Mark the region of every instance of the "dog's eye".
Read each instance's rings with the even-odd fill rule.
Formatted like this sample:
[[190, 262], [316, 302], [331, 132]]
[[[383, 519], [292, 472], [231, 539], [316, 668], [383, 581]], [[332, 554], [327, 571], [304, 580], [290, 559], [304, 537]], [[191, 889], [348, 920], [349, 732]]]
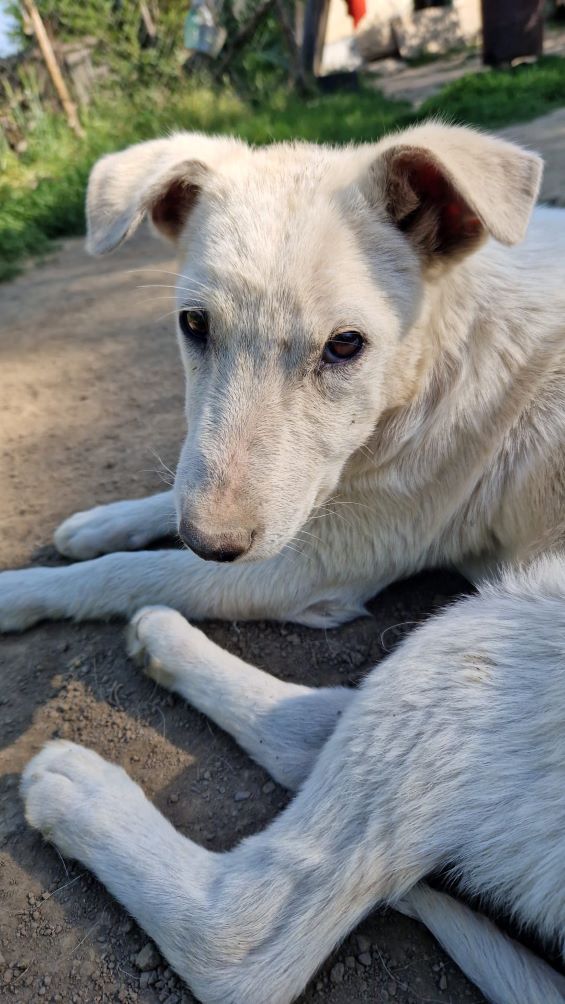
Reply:
[[353, 331], [343, 331], [335, 334], [329, 339], [324, 348], [322, 356], [322, 361], [327, 364], [337, 364], [347, 362], [359, 354], [363, 347], [364, 343], [363, 337], [359, 332]]
[[203, 310], [182, 310], [179, 314], [179, 325], [184, 336], [202, 345], [206, 343], [209, 332], [209, 321], [207, 312]]

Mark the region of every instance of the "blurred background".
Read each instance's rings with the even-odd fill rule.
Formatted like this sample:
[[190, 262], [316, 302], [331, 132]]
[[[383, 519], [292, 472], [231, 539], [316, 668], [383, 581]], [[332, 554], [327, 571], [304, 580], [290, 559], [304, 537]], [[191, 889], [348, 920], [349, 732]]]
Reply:
[[[535, 119], [565, 105], [565, 0], [357, 0], [72, 0], [0, 0], [0, 279], [14, 276], [27, 256], [45, 253], [54, 238], [83, 233], [83, 195], [89, 168], [101, 153], [178, 128], [236, 133], [255, 143], [292, 138], [336, 142], [374, 140], [387, 130], [432, 114], [493, 129]], [[550, 129], [552, 144], [558, 143], [562, 162], [565, 129], [559, 117]], [[561, 180], [545, 193], [553, 202], [561, 199]]]

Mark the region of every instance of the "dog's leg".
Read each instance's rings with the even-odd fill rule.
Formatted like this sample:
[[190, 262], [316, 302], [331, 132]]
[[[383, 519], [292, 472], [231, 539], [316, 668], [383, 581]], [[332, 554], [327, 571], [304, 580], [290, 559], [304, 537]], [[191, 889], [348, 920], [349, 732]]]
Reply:
[[168, 689], [175, 691], [228, 732], [249, 755], [266, 769], [277, 782], [295, 791], [309, 774], [320, 751], [355, 692], [344, 687], [315, 689], [284, 682], [252, 666], [218, 646], [176, 612], [168, 608], [155, 607], [142, 609], [133, 619], [128, 632], [130, 654], [144, 665], [146, 673]]
[[[349, 569], [343, 571], [344, 585], [338, 588], [335, 574], [330, 584], [326, 584], [323, 562], [287, 549], [275, 557], [254, 563], [219, 564], [202, 560], [187, 550], [150, 551], [133, 553], [119, 552], [67, 567], [22, 569], [0, 573], [0, 631], [20, 631], [43, 619], [101, 619], [117, 616], [131, 616], [142, 606], [158, 603], [172, 607], [197, 620], [207, 617], [239, 620], [270, 619], [294, 621], [316, 627], [331, 627], [366, 613], [362, 602], [374, 592], [369, 583], [362, 598], [358, 578], [348, 585]], [[373, 580], [376, 592], [379, 580]]]
[[[562, 1001], [561, 990], [544, 970], [517, 969], [513, 951], [491, 952], [483, 942], [492, 935], [460, 912], [447, 934], [436, 896], [428, 903], [408, 892], [424, 873], [450, 860], [471, 889], [484, 894], [493, 888], [524, 923], [535, 922], [540, 931], [562, 930], [563, 901], [558, 883], [547, 883], [563, 859], [563, 828], [559, 825], [562, 779], [554, 744], [559, 742], [561, 664], [555, 657], [555, 632], [562, 631], [562, 589], [555, 595], [540, 602], [539, 588], [521, 597], [513, 584], [508, 595], [473, 598], [417, 632], [367, 680], [349, 703], [293, 803], [269, 828], [226, 855], [213, 855], [178, 836], [121, 770], [69, 743], [51, 745], [29, 765], [24, 780], [27, 817], [65, 852], [92, 868], [149, 932], [202, 1001], [219, 1004], [289, 1004], [328, 953], [376, 901], [401, 902], [435, 929], [459, 959], [472, 958], [472, 969], [491, 999], [514, 1004], [527, 1000]], [[521, 827], [510, 831], [500, 805], [510, 805]], [[541, 764], [545, 764], [544, 785], [524, 783]]]
[[[345, 688], [307, 688], [285, 683], [227, 653], [175, 612], [166, 608], [146, 608], [135, 616], [129, 628], [130, 653], [143, 663], [146, 672], [159, 683], [179, 693], [233, 736], [240, 745], [280, 783], [295, 791], [311, 772], [321, 749], [356, 692]], [[488, 999], [522, 1004], [526, 986], [530, 999], [556, 1003], [562, 1000], [565, 984], [547, 965], [501, 932], [488, 920], [446, 894], [419, 883], [395, 904], [397, 910], [424, 923], [471, 980], [479, 985]], [[432, 646], [423, 646], [427, 654]], [[388, 672], [385, 664], [380, 672]]]
[[78, 859], [97, 875], [157, 942], [170, 962], [202, 1002], [221, 1004], [290, 1004], [328, 954], [377, 901], [391, 899], [405, 892], [436, 862], [441, 843], [435, 813], [413, 821], [409, 813], [395, 811], [397, 777], [382, 785], [375, 760], [374, 735], [355, 717], [353, 702], [320, 754], [313, 771], [291, 806], [265, 831], [224, 855], [211, 854], [178, 835], [121, 769], [107, 763], [94, 753], [63, 741], [48, 745], [26, 768], [23, 784], [27, 818], [67, 855]]
[[145, 547], [152, 541], [174, 533], [176, 529], [176, 517], [173, 492], [169, 491], [145, 498], [111, 503], [76, 513], [64, 521], [55, 532], [54, 543], [60, 553], [70, 558], [83, 560], [118, 551], [138, 550]]

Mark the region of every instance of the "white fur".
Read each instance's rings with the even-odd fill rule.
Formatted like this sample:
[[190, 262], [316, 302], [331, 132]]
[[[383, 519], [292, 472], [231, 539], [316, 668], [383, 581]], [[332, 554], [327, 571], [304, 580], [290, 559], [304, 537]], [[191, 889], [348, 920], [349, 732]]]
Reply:
[[177, 834], [122, 771], [70, 742], [49, 744], [27, 767], [23, 782], [27, 819], [67, 854], [91, 868], [157, 942], [167, 958], [204, 1004], [290, 1004], [332, 949], [371, 908], [384, 901], [427, 923], [490, 1000], [503, 1004], [557, 1004], [564, 999], [565, 980], [465, 907], [419, 884], [429, 871], [449, 865], [462, 888], [479, 896], [565, 948], [565, 891], [561, 881], [565, 849], [565, 562], [557, 557], [490, 587], [429, 622], [370, 674], [358, 692], [338, 688], [314, 690], [281, 682], [222, 651], [172, 609], [148, 608], [137, 614], [130, 628], [130, 649], [154, 679], [183, 695], [232, 734], [277, 780], [299, 791], [293, 803], [267, 829], [224, 855], [210, 853]]
[[[204, 351], [178, 336], [187, 379], [187, 433], [172, 493], [74, 516], [57, 531], [56, 543], [67, 556], [94, 559], [68, 568], [17, 570], [0, 576], [0, 629], [21, 630], [43, 617], [126, 617], [148, 603], [164, 603], [193, 618], [279, 618], [323, 628], [361, 615], [367, 599], [398, 577], [430, 565], [453, 563], [477, 577], [564, 544], [565, 228], [560, 210], [538, 209], [526, 229], [539, 186], [540, 162], [533, 154], [469, 130], [426, 124], [371, 145], [338, 150], [298, 144], [255, 150], [235, 141], [181, 134], [104, 158], [94, 169], [88, 195], [89, 247], [99, 254], [126, 240], [146, 214], [180, 249], [178, 307], [209, 311], [211, 344]], [[463, 885], [513, 912], [518, 920], [563, 941], [563, 741], [563, 558], [554, 558], [458, 607], [422, 630], [371, 676], [359, 694], [289, 687], [222, 654], [172, 611], [145, 611], [135, 619], [133, 648], [150, 652], [152, 672], [214, 718], [281, 782], [302, 789], [291, 807], [264, 833], [224, 856], [212, 856], [177, 836], [128, 779], [89, 753], [68, 745], [50, 746], [31, 763], [24, 784], [30, 821], [95, 870], [162, 946], [166, 955], [204, 1001], [261, 1002], [267, 985], [272, 1003], [290, 1001], [339, 939], [378, 901], [392, 902], [423, 919], [493, 1001], [524, 1003], [562, 999], [558, 978], [464, 908], [416, 885], [429, 869], [450, 862]], [[174, 551], [127, 553], [170, 530], [172, 512], [219, 539], [249, 537], [249, 553], [228, 567]], [[345, 367], [322, 367], [323, 347], [334, 331], [360, 330], [366, 340], [362, 355]], [[169, 882], [148, 851], [161, 843], [176, 868]], [[517, 969], [527, 994], [519, 999]]]

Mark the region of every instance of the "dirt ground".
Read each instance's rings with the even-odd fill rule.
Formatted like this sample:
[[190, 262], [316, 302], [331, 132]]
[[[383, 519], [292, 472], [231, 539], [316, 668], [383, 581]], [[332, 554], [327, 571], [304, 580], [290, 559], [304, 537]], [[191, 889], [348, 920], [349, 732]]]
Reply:
[[[0, 1000], [19, 1002], [129, 1002], [187, 1004], [194, 999], [163, 961], [149, 949], [138, 958], [149, 939], [84, 868], [64, 860], [25, 825], [18, 793], [18, 778], [24, 765], [46, 740], [59, 735], [86, 744], [126, 768], [178, 829], [217, 851], [264, 826], [286, 804], [287, 795], [203, 717], [144, 678], [126, 659], [122, 623], [61, 624], [44, 624], [21, 636], [6, 636], [0, 643]], [[181, 371], [171, 324], [172, 290], [139, 288], [145, 283], [175, 281], [157, 272], [133, 270], [154, 266], [175, 271], [159, 244], [140, 238], [115, 257], [97, 263], [85, 257], [80, 241], [67, 241], [47, 262], [0, 289], [0, 412], [2, 477], [0, 483], [0, 566], [6, 567], [59, 561], [50, 542], [54, 528], [68, 514], [101, 502], [158, 491], [162, 464], [173, 467], [183, 432]], [[393, 587], [371, 604], [372, 618], [333, 631], [317, 632], [288, 625], [208, 623], [206, 630], [222, 645], [285, 678], [316, 684], [355, 684], [412, 626], [466, 587], [462, 579], [446, 573], [432, 573]], [[480, 1004], [482, 999], [420, 926], [388, 910], [370, 916], [324, 966], [301, 999], [302, 1004], [364, 1004], [393, 1001], [403, 1004]]]

